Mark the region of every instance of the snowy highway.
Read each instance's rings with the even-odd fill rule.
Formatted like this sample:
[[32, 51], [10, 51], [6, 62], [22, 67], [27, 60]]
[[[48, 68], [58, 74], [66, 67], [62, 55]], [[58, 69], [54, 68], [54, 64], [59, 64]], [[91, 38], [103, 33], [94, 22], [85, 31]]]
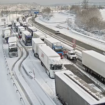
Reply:
[[[7, 104], [14, 105], [22, 105], [20, 104], [27, 105], [62, 105], [57, 96], [56, 97], [55, 84], [55, 79], [50, 79], [46, 72], [46, 68], [45, 67], [41, 65], [41, 61], [37, 58], [35, 57], [33, 52], [32, 50], [32, 46], [25, 46], [24, 42], [20, 39], [19, 38], [18, 45], [18, 49], [19, 47], [18, 53], [18, 57], [10, 58], [8, 55], [8, 44], [6, 44], [4, 39], [0, 36], [0, 60], [1, 68], [0, 79], [1, 83], [0, 96], [0, 103], [4, 103], [1, 105], [9, 105]], [[64, 59], [61, 59], [62, 64], [63, 62], [64, 71], [71, 68], [69, 68], [71, 64], [78, 66], [77, 68], [80, 68], [74, 73], [76, 74], [78, 70], [78, 76], [79, 74], [81, 78], [86, 78], [87, 82], [89, 79], [87, 78], [91, 78], [91, 81], [95, 81], [88, 84], [93, 85], [97, 85], [99, 90], [103, 89], [104, 90], [105, 85], [100, 82], [96, 79], [84, 71], [84, 69], [80, 61], [74, 62], [69, 60], [64, 57]], [[62, 34], [58, 35], [55, 34], [55, 31], [52, 30], [36, 22], [34, 22], [34, 26], [48, 34], [55, 38], [59, 39], [64, 43], [70, 46], [72, 46], [72, 38], [69, 37]], [[101, 53], [103, 53], [103, 50], [98, 49], [83, 42], [79, 41], [75, 42], [79, 45], [76, 46], [79, 51], [88, 49], [92, 49]], [[12, 83], [9, 75], [10, 73], [15, 82], [12, 85]], [[16, 90], [15, 92], [14, 86], [11, 86], [16, 82], [18, 85]], [[17, 89], [20, 93], [20, 96], [18, 97], [17, 93]], [[33, 20], [30, 19], [29, 21], [32, 25]], [[1, 34], [2, 28], [0, 28], [0, 35]], [[3, 50], [5, 54], [5, 58], [3, 52]], [[66, 68], [65, 64], [66, 66], [67, 64], [68, 68]], [[88, 75], [87, 76], [87, 77], [84, 76]], [[3, 45], [2, 43], [3, 41]], [[2, 81], [3, 79], [3, 83]]]

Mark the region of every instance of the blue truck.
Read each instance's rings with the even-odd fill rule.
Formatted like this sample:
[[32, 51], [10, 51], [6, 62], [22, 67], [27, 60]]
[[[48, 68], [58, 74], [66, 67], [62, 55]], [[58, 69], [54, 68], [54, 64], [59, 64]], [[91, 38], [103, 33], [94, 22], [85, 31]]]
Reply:
[[46, 38], [45, 37], [44, 42], [56, 52], [60, 55], [61, 59], [63, 59], [63, 55], [64, 55], [63, 51], [63, 47], [60, 41], [58, 41], [58, 40], [51, 37], [50, 38]]

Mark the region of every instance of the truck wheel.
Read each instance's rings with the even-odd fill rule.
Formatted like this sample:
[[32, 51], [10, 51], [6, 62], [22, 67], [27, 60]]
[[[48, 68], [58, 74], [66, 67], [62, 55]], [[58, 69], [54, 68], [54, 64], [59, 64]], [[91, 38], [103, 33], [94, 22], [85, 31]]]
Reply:
[[67, 55], [67, 59], [70, 59], [68, 57]]

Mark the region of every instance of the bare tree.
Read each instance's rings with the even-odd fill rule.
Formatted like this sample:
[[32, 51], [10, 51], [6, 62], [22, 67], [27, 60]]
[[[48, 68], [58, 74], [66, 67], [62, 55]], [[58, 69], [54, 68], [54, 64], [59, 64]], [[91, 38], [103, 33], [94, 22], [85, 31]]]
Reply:
[[51, 11], [51, 9], [47, 7], [48, 8], [44, 8], [42, 11], [42, 13], [47, 13], [48, 15]]
[[80, 12], [81, 8], [80, 7], [76, 5], [72, 5], [70, 9], [71, 12], [77, 14]]

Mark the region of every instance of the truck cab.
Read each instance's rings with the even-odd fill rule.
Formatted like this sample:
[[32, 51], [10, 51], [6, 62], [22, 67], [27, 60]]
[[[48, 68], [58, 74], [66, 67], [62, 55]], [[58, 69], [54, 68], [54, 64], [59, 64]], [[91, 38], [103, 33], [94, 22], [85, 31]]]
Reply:
[[15, 36], [11, 37], [9, 37], [8, 42], [8, 53], [10, 58], [14, 56], [16, 56], [17, 58], [18, 54], [18, 50], [17, 41], [17, 37]]
[[67, 59], [74, 60], [72, 59], [77, 59], [77, 54], [76, 56], [75, 50], [72, 50], [68, 51], [67, 55]]
[[61, 59], [63, 59], [63, 54], [64, 56], [63, 49], [62, 45], [55, 43], [57, 44], [53, 44], [52, 49], [60, 55]]
[[23, 31], [22, 34], [22, 39], [26, 46], [27, 46], [30, 45], [28, 46], [32, 45], [32, 37], [30, 32], [28, 31]]

